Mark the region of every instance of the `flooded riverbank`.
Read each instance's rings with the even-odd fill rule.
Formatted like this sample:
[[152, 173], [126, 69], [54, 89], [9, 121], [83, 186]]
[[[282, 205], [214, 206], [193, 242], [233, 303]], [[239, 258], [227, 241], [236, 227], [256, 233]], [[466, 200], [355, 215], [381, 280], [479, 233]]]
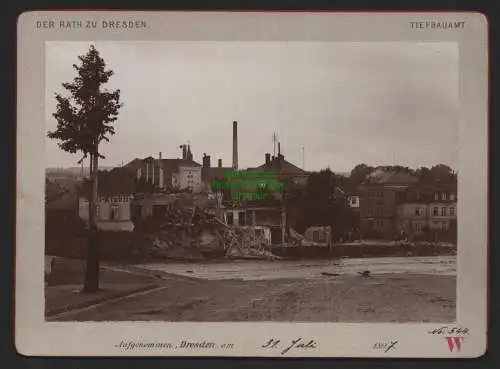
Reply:
[[286, 279], [290, 278], [311, 279], [324, 279], [325, 277], [322, 273], [327, 273], [343, 275], [358, 275], [358, 272], [369, 270], [372, 275], [399, 274], [416, 274], [452, 276], [456, 276], [456, 256], [434, 256], [432, 257], [392, 257], [370, 258], [351, 258], [324, 260], [281, 260], [277, 261], [257, 260], [239, 260], [204, 262], [182, 263], [171, 262], [167, 263], [152, 263], [135, 265], [139, 268], [210, 280], [238, 279], [247, 280]]
[[[102, 280], [110, 281], [110, 273], [115, 276], [111, 280], [126, 285], [132, 285], [150, 277], [158, 287], [148, 292], [98, 305], [93, 308], [77, 310], [50, 319], [61, 321], [193, 321], [216, 322], [249, 321], [340, 322], [450, 322], [456, 318], [456, 262], [454, 257], [419, 257], [313, 260], [294, 261], [290, 260], [266, 261], [233, 260], [206, 262], [163, 263], [126, 265], [103, 265]], [[370, 278], [365, 278], [357, 273], [366, 270], [370, 271]], [[73, 276], [83, 276], [81, 270]]]

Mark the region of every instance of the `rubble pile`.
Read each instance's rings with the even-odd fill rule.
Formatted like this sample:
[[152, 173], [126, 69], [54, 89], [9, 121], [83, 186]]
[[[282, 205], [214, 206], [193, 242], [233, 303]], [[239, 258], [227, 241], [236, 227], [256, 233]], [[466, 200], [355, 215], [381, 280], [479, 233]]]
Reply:
[[263, 235], [259, 234], [253, 228], [230, 228], [225, 230], [223, 234], [219, 236], [224, 247], [226, 257], [231, 258], [247, 258], [270, 259], [277, 259], [278, 257], [273, 254], [269, 249], [269, 245]]
[[300, 234], [292, 228], [290, 228], [289, 237], [289, 241], [292, 246], [323, 246], [323, 244], [318, 243], [308, 239], [304, 236]]
[[173, 203], [161, 219], [156, 220], [158, 226], [156, 231], [149, 234], [150, 240], [150, 246], [147, 252], [150, 257], [158, 257], [178, 259], [202, 259], [206, 254], [210, 253], [231, 258], [256, 258], [273, 259], [278, 258], [271, 253], [264, 236], [257, 232], [252, 228], [240, 228], [229, 226], [214, 215], [195, 205], [189, 206], [183, 204]]

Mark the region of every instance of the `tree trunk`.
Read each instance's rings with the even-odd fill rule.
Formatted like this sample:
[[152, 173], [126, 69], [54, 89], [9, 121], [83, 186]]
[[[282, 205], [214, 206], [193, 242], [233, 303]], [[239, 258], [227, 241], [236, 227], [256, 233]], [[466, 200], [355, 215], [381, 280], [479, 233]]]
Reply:
[[86, 263], [85, 282], [83, 292], [97, 292], [99, 289], [99, 272], [100, 268], [99, 263], [99, 236], [97, 226], [97, 215], [98, 193], [98, 161], [97, 148], [95, 153], [91, 154], [91, 170], [90, 174], [91, 180], [91, 191], [89, 205], [89, 233], [87, 255]]

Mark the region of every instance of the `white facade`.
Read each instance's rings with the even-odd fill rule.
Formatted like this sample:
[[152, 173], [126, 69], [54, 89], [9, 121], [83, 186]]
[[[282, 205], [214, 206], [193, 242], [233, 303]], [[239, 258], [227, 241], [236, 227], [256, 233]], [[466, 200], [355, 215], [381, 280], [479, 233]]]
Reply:
[[429, 227], [433, 229], [445, 229], [449, 227], [450, 221], [452, 219], [457, 219], [457, 202], [449, 203], [436, 203], [438, 202], [429, 204]]
[[[102, 230], [119, 231], [133, 231], [134, 226], [131, 220], [131, 210], [132, 196], [116, 196], [109, 198], [100, 198], [98, 202], [97, 211], [97, 227]], [[79, 216], [88, 223], [89, 217], [89, 204], [87, 199], [83, 197], [80, 197], [79, 202]]]
[[189, 188], [194, 192], [201, 191], [203, 183], [202, 182], [202, 167], [188, 166], [179, 166], [178, 186], [182, 189]]
[[360, 200], [359, 196], [355, 195], [350, 195], [352, 196], [348, 196], [348, 203], [349, 207], [357, 209], [359, 209], [360, 205]]
[[398, 221], [400, 230], [403, 230], [409, 232], [421, 233], [426, 225], [433, 230], [446, 230], [450, 225], [450, 221], [457, 218], [457, 203], [439, 203], [438, 202], [429, 204], [423, 203], [411, 203], [401, 204], [398, 208]]

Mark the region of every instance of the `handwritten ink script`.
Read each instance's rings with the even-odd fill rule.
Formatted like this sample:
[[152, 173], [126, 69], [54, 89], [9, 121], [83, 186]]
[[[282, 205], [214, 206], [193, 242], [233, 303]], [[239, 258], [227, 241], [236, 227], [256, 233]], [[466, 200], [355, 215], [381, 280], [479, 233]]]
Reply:
[[139, 29], [150, 28], [147, 22], [143, 20], [123, 20], [118, 19], [112, 20], [64, 20], [60, 19], [56, 20], [47, 20], [36, 20], [35, 25], [36, 29], [63, 29], [67, 30], [76, 29], [118, 29], [122, 30], [131, 29]]
[[270, 339], [263, 345], [260, 347], [267, 349], [275, 350], [279, 350], [280, 354], [283, 355], [293, 350], [307, 351], [314, 350], [318, 347], [318, 342], [311, 340], [305, 340], [300, 337], [290, 341], [283, 341], [279, 339], [275, 338]]
[[470, 334], [468, 328], [466, 328], [455, 326], [441, 326], [441, 327], [434, 329], [428, 331], [429, 334], [434, 335], [442, 335], [440, 336], [449, 335], [462, 336], [466, 336]]
[[465, 337], [470, 334], [468, 328], [459, 327], [455, 326], [443, 326], [438, 328], [430, 330], [428, 333], [434, 336], [439, 336], [444, 338], [449, 351], [452, 352], [456, 351], [460, 352], [462, 349], [462, 347]]
[[388, 352], [393, 349], [394, 349], [398, 341], [396, 340], [397, 341], [379, 342], [375, 343], [373, 347], [374, 349], [383, 351], [384, 352]]

